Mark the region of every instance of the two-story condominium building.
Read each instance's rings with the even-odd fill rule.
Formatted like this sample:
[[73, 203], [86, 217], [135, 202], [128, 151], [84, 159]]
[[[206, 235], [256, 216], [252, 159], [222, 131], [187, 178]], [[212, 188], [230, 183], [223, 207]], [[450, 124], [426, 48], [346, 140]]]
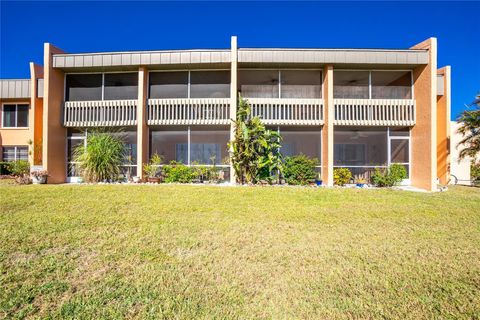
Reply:
[[251, 103], [253, 115], [261, 117], [266, 126], [279, 131], [283, 138], [281, 152], [285, 155], [305, 154], [321, 160], [318, 169], [327, 185], [333, 185], [333, 169], [346, 166], [357, 176], [368, 177], [375, 168], [385, 168], [394, 162], [406, 166], [409, 177], [405, 182], [421, 189], [434, 190], [438, 182], [447, 183], [449, 169], [450, 67], [437, 69], [437, 40], [431, 38], [408, 49], [307, 49], [237, 48], [237, 37], [232, 37], [231, 49], [113, 52], [69, 54], [47, 43], [44, 47], [44, 68], [31, 64], [31, 80], [3, 80], [1, 84], [2, 126], [0, 133], [3, 160], [27, 158], [34, 164], [41, 164], [50, 174], [49, 183], [74, 182], [78, 174], [72, 156], [74, 147], [85, 142], [88, 131], [96, 127], [105, 127], [124, 136], [130, 153], [123, 169], [134, 175], [142, 176], [142, 166], [154, 152], [163, 155], [167, 162], [173, 160], [190, 165], [213, 164], [223, 167], [229, 179], [235, 180], [229, 164], [228, 142], [231, 138], [239, 93]]

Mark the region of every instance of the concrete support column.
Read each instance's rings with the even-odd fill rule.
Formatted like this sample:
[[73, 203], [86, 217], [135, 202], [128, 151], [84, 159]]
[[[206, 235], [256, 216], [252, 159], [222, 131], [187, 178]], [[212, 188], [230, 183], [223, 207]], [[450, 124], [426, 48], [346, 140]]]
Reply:
[[322, 175], [323, 183], [329, 186], [333, 186], [333, 152], [334, 148], [333, 133], [334, 108], [333, 97], [333, 66], [328, 65], [323, 68], [323, 87], [324, 109], [324, 125], [322, 131]]
[[149, 129], [147, 123], [147, 110], [148, 76], [148, 69], [145, 67], [140, 67], [138, 73], [138, 93], [137, 116], [137, 176], [144, 178], [143, 165], [148, 162], [149, 158]]
[[427, 65], [418, 66], [413, 70], [414, 92], [414, 98], [416, 101], [416, 123], [411, 132], [412, 153], [411, 164], [411, 169], [412, 185], [419, 188], [434, 191], [436, 190], [437, 170], [437, 104], [436, 100], [437, 96], [437, 42], [436, 38], [431, 38], [411, 48], [428, 50], [429, 54], [429, 61]]
[[67, 161], [66, 156], [66, 144], [67, 130], [63, 125], [62, 121], [63, 117], [64, 89], [64, 72], [58, 69], [53, 68], [53, 54], [65, 53], [63, 51], [46, 42], [44, 45], [44, 96], [43, 100], [44, 104], [43, 113], [43, 152], [42, 160], [43, 168], [49, 172], [48, 183], [62, 183], [66, 182]]
[[[238, 67], [237, 68], [238, 57], [237, 36], [231, 36], [231, 73], [230, 96], [230, 119], [235, 120], [236, 118], [238, 97], [237, 90], [237, 75]], [[230, 179], [231, 183], [236, 183], [236, 178], [235, 171], [233, 167], [231, 159], [230, 160]], [[233, 141], [235, 133], [235, 126], [232, 120], [230, 127], [230, 141]], [[230, 149], [230, 154], [234, 151]]]

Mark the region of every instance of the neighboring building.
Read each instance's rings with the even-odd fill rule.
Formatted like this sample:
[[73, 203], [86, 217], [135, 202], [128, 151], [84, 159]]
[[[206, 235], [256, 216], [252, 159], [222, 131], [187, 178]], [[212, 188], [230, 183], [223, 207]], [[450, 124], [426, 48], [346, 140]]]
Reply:
[[463, 138], [461, 134], [456, 131], [460, 128], [461, 124], [455, 121], [451, 121], [451, 139], [450, 144], [451, 156], [450, 173], [452, 176], [451, 183], [454, 184], [471, 185], [471, 164], [472, 158], [470, 157], [466, 157], [460, 160], [459, 154], [462, 147], [457, 145]]
[[[141, 167], [154, 152], [164, 155], [167, 161], [174, 160], [188, 164], [212, 164], [212, 160], [234, 178], [228, 163], [227, 143], [231, 138], [233, 130], [231, 119], [235, 117], [238, 92], [250, 101], [253, 114], [261, 117], [267, 126], [279, 131], [283, 137], [282, 154], [289, 155], [302, 153], [320, 159], [319, 169], [326, 184], [333, 185], [333, 168], [346, 166], [357, 176], [369, 176], [375, 168], [384, 168], [393, 163], [400, 163], [407, 168], [409, 179], [405, 182], [422, 189], [435, 190], [438, 177], [443, 184], [449, 180], [450, 67], [437, 70], [437, 40], [431, 38], [409, 49], [394, 50], [376, 49], [259, 49], [237, 48], [237, 39], [233, 36], [231, 48], [223, 50], [181, 50], [68, 54], [48, 43], [44, 46], [44, 74], [32, 65], [29, 96], [19, 97], [1, 94], [3, 114], [12, 112], [12, 105], [21, 105], [30, 101], [29, 128], [26, 135], [19, 129], [0, 129], [1, 146], [10, 161], [11, 146], [25, 147], [25, 136], [40, 141], [37, 133], [43, 131], [42, 165], [50, 174], [49, 183], [59, 183], [75, 180], [76, 172], [71, 156], [74, 146], [85, 142], [85, 129], [98, 127], [121, 128], [129, 146], [131, 162], [124, 169], [141, 176]], [[43, 94], [37, 93], [42, 76]], [[43, 120], [38, 114], [43, 106]]]

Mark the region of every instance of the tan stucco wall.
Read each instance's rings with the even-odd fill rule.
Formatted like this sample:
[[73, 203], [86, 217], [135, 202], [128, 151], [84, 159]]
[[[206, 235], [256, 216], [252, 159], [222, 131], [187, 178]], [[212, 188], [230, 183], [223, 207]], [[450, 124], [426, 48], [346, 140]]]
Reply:
[[32, 138], [31, 138], [33, 142], [32, 159], [34, 165], [42, 165], [42, 152], [43, 130], [43, 98], [37, 98], [37, 79], [43, 79], [43, 67], [32, 62], [30, 63], [31, 85], [31, 105], [33, 106], [32, 111], [32, 116], [30, 120], [31, 126], [33, 126], [33, 134]]
[[52, 54], [57, 53], [62, 53], [62, 51], [48, 43], [44, 44], [44, 95], [43, 118], [43, 166], [49, 173], [48, 183], [62, 183], [66, 181], [66, 138], [67, 130], [62, 125], [62, 106], [64, 99], [64, 75], [63, 71], [52, 68]]
[[333, 109], [334, 111], [333, 98], [333, 66], [325, 66], [323, 70], [323, 87], [324, 109], [324, 125], [322, 129], [322, 176], [323, 184], [329, 186], [333, 186], [333, 124], [334, 116]]
[[438, 70], [437, 73], [445, 76], [443, 77], [444, 83], [444, 95], [440, 96], [437, 96], [437, 175], [441, 184], [447, 184], [449, 180], [450, 160], [450, 150], [449, 146], [450, 142], [450, 67], [448, 66]]
[[428, 49], [430, 58], [428, 65], [416, 67], [413, 71], [414, 88], [414, 92], [416, 103], [416, 125], [411, 129], [412, 149], [412, 161], [411, 165], [412, 173], [412, 185], [419, 188], [432, 191], [436, 189], [437, 168], [436, 129], [437, 118], [436, 113], [436, 88], [437, 84], [436, 80], [437, 60], [437, 43], [436, 38], [430, 38], [423, 42], [412, 47], [412, 49]]
[[[2, 156], [2, 151], [1, 147], [6, 146], [29, 146], [28, 142], [33, 136], [33, 126], [31, 125], [33, 116], [32, 115], [32, 106], [29, 99], [0, 99], [0, 160]], [[29, 128], [2, 128], [3, 122], [3, 104], [29, 104]], [[29, 161], [31, 161], [31, 157], [29, 157]]]

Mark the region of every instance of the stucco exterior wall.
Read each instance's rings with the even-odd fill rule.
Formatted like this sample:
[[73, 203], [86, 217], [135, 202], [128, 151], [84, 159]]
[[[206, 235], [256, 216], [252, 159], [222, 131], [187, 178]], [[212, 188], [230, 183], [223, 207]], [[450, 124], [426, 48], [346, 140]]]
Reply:
[[[0, 160], [2, 157], [2, 146], [28, 146], [28, 141], [33, 137], [32, 116], [32, 107], [30, 103], [30, 99], [0, 99]], [[29, 104], [29, 128], [3, 128], [3, 104]]]
[[30, 63], [31, 85], [31, 99], [30, 103], [33, 106], [30, 121], [31, 127], [33, 127], [33, 134], [31, 138], [33, 142], [32, 159], [34, 165], [42, 165], [42, 152], [43, 130], [43, 98], [37, 96], [38, 88], [38, 84], [37, 80], [43, 78], [43, 67], [32, 62]]
[[436, 158], [437, 154], [436, 142], [437, 138], [436, 126], [437, 122], [436, 88], [437, 52], [437, 43], [436, 38], [430, 38], [423, 42], [412, 47], [412, 49], [428, 49], [429, 55], [429, 64], [416, 67], [413, 71], [414, 91], [416, 102], [416, 125], [411, 129], [412, 153], [412, 161], [411, 165], [412, 173], [412, 185], [419, 188], [432, 191], [436, 190], [437, 166], [437, 162]]
[[67, 159], [66, 161], [66, 138], [67, 130], [62, 124], [62, 106], [64, 99], [64, 72], [58, 69], [54, 69], [52, 63], [52, 55], [56, 53], [62, 53], [62, 51], [48, 43], [44, 44], [44, 95], [43, 118], [43, 167], [49, 174], [48, 183], [64, 183], [66, 180]]
[[[471, 174], [470, 170], [470, 166], [472, 159], [471, 157], [465, 157], [464, 159], [460, 159], [459, 154], [462, 146], [458, 147], [458, 143], [462, 140], [463, 136], [459, 133], [457, 131], [461, 125], [455, 121], [451, 121], [450, 126], [450, 148], [451, 152], [450, 161], [450, 174], [457, 178], [457, 184], [466, 185], [470, 185]], [[451, 179], [449, 183], [455, 183], [455, 179]]]
[[450, 160], [450, 67], [448, 66], [438, 70], [437, 74], [443, 74], [444, 95], [437, 96], [437, 175], [441, 184], [447, 184], [449, 180]]

